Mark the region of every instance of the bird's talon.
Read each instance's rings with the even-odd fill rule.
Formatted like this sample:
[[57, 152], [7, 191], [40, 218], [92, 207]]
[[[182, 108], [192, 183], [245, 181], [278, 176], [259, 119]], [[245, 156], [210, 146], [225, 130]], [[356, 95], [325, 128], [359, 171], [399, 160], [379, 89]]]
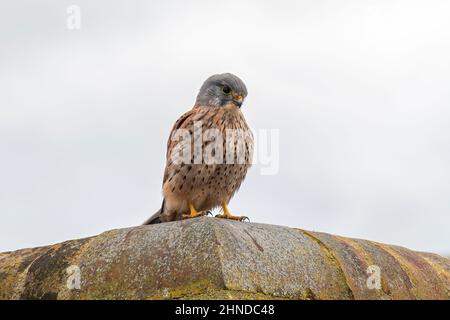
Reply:
[[200, 217], [208, 215], [208, 213], [203, 211], [199, 212], [198, 212], [194, 214], [184, 214], [182, 215], [182, 219], [188, 219]]
[[247, 220], [248, 221], [250, 221], [248, 217], [244, 216], [236, 216], [224, 214], [219, 214], [214, 217], [219, 218], [225, 219], [238, 221], [243, 222]]
[[233, 216], [230, 212], [227, 206], [227, 203], [224, 202], [222, 206], [223, 210], [223, 214], [219, 214], [214, 217], [219, 218], [234, 220], [242, 222], [246, 220], [250, 221], [248, 217], [246, 216]]
[[208, 215], [209, 211], [196, 211], [192, 204], [190, 203], [189, 202], [190, 214], [184, 214], [182, 215], [182, 219], [189, 219], [203, 216]]

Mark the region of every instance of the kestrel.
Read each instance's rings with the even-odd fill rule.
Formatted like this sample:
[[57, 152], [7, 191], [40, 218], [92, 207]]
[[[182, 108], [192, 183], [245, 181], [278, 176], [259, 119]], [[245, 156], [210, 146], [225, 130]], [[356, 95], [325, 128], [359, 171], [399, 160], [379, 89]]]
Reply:
[[242, 104], [247, 95], [247, 89], [242, 80], [233, 74], [227, 73], [210, 76], [202, 85], [196, 99], [194, 107], [179, 118], [173, 126], [167, 146], [166, 161], [162, 190], [164, 198], [161, 208], [143, 224], [152, 224], [198, 217], [206, 214], [213, 208], [222, 207], [223, 213], [215, 217], [242, 221], [248, 217], [242, 216], [233, 216], [228, 209], [228, 203], [238, 189], [245, 178], [252, 161], [253, 149], [253, 136], [241, 110]]

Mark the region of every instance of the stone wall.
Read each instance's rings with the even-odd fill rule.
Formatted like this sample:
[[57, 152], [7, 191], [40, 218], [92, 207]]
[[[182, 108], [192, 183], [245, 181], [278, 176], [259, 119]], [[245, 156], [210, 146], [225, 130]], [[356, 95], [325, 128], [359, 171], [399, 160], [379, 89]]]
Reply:
[[238, 222], [206, 217], [183, 221], [108, 231], [97, 236], [85, 239], [69, 241], [51, 246], [0, 253], [0, 299], [279, 299], [450, 299], [450, 260], [432, 253], [415, 252], [401, 247], [291, 228], [271, 225]]

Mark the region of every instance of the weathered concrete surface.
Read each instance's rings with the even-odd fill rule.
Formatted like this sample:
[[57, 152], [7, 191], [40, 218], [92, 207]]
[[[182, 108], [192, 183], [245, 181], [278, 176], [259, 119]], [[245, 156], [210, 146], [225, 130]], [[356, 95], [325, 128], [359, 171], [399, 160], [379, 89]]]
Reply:
[[[5, 253], [0, 253], [0, 299], [272, 299], [276, 298], [289, 299], [450, 299], [450, 260], [431, 253], [416, 252], [400, 247], [277, 226], [230, 221], [205, 217], [184, 221], [109, 231], [92, 238], [69, 241], [51, 246]], [[380, 289], [367, 288], [368, 266], [379, 266], [380, 274]], [[68, 289], [68, 266], [79, 266], [81, 289]]]

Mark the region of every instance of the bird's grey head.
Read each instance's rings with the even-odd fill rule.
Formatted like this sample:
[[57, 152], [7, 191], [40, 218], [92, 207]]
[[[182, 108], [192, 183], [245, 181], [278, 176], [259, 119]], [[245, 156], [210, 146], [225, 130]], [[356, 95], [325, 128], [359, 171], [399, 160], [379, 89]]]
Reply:
[[240, 108], [247, 94], [247, 88], [241, 79], [230, 73], [226, 73], [222, 74], [217, 74], [210, 77], [204, 82], [198, 94], [196, 101], [196, 106], [210, 106], [221, 107], [229, 104], [233, 104]]

